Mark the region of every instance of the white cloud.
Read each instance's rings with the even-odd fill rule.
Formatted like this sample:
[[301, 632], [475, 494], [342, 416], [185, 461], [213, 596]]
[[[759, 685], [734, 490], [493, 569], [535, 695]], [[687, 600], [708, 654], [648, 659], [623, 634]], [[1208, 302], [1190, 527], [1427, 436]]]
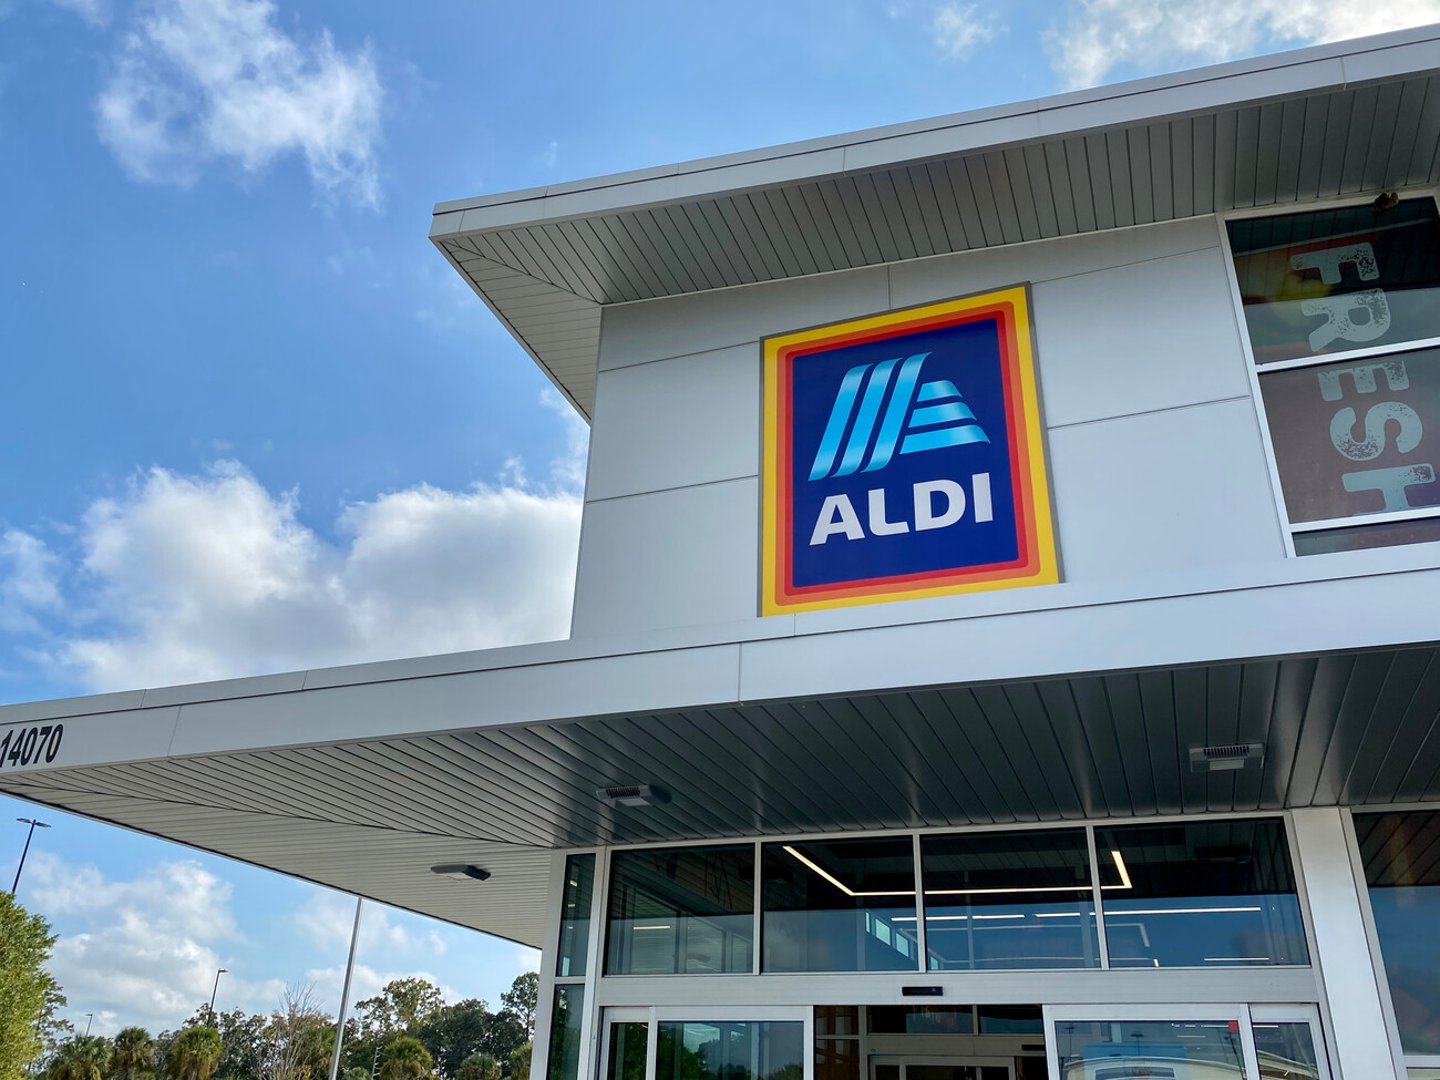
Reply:
[[380, 198], [374, 151], [380, 135], [381, 87], [369, 49], [347, 52], [336, 47], [327, 30], [309, 44], [290, 37], [276, 23], [276, 7], [268, 0], [151, 0], [133, 20], [113, 61], [113, 70], [96, 103], [99, 133], [129, 175], [137, 180], [190, 185], [213, 160], [232, 160], [250, 174], [262, 171], [283, 154], [300, 153], [314, 185], [327, 196], [346, 197], [373, 207]]
[[566, 636], [573, 586], [587, 430], [556, 394], [545, 402], [566, 416], [567, 449], [549, 468], [548, 483], [531, 483], [518, 459], [510, 463], [501, 481], [454, 492], [423, 484], [345, 506], [335, 521], [336, 541], [326, 539], [301, 520], [298, 492], [270, 492], [242, 464], [225, 460], [196, 476], [156, 467], [136, 476], [122, 492], [89, 506], [63, 559], [30, 534], [13, 529], [0, 536], [0, 629], [35, 642], [15, 653], [36, 656], [50, 678], [72, 678], [92, 690], [131, 688], [499, 646]]
[[[414, 929], [430, 921], [420, 916], [400, 916], [398, 922], [385, 906], [370, 901], [364, 906], [358, 950], [362, 956], [382, 952], [390, 957], [414, 954], [426, 954], [438, 957], [446, 953], [448, 946], [443, 936], [433, 928]], [[348, 951], [354, 916], [354, 899], [336, 893], [317, 891], [295, 915], [296, 924], [318, 949]]]
[[1047, 45], [1055, 69], [1072, 88], [1100, 84], [1115, 68], [1128, 65], [1151, 69], [1177, 62], [1215, 62], [1255, 52], [1263, 43], [1304, 44], [1327, 42], [1368, 35], [1440, 21], [1440, 0], [1390, 0], [1380, 5], [1367, 0], [1190, 0], [1186, 3], [1157, 3], [1153, 0], [1072, 0], [1067, 23], [1047, 33]]
[[[59, 937], [48, 966], [69, 998], [72, 1008], [96, 1012], [94, 1034], [111, 1034], [126, 1023], [143, 1023], [155, 1030], [179, 1023], [209, 1000], [217, 970], [226, 964], [217, 947], [239, 940], [231, 907], [232, 887], [196, 861], [182, 859], [153, 865], [130, 881], [111, 880], [93, 866], [74, 865], [47, 851], [32, 852], [25, 874], [26, 902], [52, 919], [62, 919], [73, 928]], [[282, 987], [279, 980], [250, 983], [231, 973], [225, 976], [224, 1000], [246, 1008], [267, 1008]]]
[[[382, 971], [363, 963], [357, 962], [353, 971], [350, 998], [351, 1016], [356, 1003], [378, 995], [385, 985], [394, 980], [408, 978], [424, 979], [437, 987], [446, 1002], [453, 1003], [461, 999], [461, 994], [428, 971], [395, 969]], [[311, 969], [306, 975], [304, 981], [313, 986], [324, 1007], [333, 1010], [338, 1004], [343, 986], [344, 966]]]
[[0, 536], [0, 631], [11, 633], [35, 632], [39, 625], [36, 615], [58, 610], [61, 604], [59, 582], [60, 560], [39, 538], [20, 530], [7, 528]]
[[931, 23], [931, 33], [934, 44], [949, 58], [960, 59], [970, 55], [976, 47], [992, 42], [1003, 30], [993, 12], [982, 14], [975, 3], [966, 4], [948, 3], [942, 5], [935, 10]]

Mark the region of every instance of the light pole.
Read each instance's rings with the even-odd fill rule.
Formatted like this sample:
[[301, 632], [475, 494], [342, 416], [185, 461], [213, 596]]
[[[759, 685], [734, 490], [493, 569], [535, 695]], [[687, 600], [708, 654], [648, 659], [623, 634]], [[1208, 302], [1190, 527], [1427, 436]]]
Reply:
[[222, 968], [217, 970], [212, 991], [212, 995], [209, 1006], [209, 1010], [213, 1019], [214, 1009], [214, 1005], [218, 991], [218, 983], [221, 975], [227, 973], [227, 969]]
[[[353, 972], [360, 928], [363, 905], [363, 898], [358, 896], [346, 969], [336, 1024], [336, 1032], [330, 1067], [329, 1080], [337, 1080]], [[372, 1076], [374, 1071], [372, 1063]]]
[[94, 1012], [86, 1013], [87, 1019], [87, 1025], [85, 1035], [88, 1039], [93, 1021]]
[[21, 874], [32, 838], [36, 828], [50, 828], [47, 823], [35, 819], [25, 818], [16, 818], [18, 822], [28, 824], [29, 828], [27, 836], [15, 877], [11, 892], [12, 897], [16, 895]]

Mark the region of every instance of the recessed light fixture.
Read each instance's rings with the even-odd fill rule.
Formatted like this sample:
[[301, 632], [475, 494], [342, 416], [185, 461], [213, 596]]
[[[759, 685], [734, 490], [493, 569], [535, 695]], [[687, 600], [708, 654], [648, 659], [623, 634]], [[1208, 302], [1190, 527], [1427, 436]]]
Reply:
[[456, 880], [470, 880], [483, 881], [487, 880], [492, 876], [490, 871], [468, 864], [439, 864], [431, 867], [431, 872], [438, 875], [449, 877]]
[[668, 794], [661, 789], [651, 784], [637, 784], [633, 785], [614, 785], [601, 788], [596, 791], [597, 798], [613, 805], [632, 807], [648, 806], [669, 801]]

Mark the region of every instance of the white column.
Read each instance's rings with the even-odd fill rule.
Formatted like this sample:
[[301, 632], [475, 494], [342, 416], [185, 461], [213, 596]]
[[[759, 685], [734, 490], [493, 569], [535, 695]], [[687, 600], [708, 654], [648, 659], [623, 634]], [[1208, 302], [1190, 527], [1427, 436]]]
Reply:
[[1332, 1062], [1338, 1080], [1376, 1080], [1405, 1077], [1397, 1063], [1387, 1029], [1381, 995], [1383, 972], [1375, 970], [1363, 919], [1359, 891], [1365, 884], [1355, 879], [1341, 811], [1331, 808], [1312, 808], [1293, 811], [1296, 856], [1305, 884], [1316, 951], [1312, 961], [1322, 980], [1328, 1005], [1329, 1026], [1338, 1060]]

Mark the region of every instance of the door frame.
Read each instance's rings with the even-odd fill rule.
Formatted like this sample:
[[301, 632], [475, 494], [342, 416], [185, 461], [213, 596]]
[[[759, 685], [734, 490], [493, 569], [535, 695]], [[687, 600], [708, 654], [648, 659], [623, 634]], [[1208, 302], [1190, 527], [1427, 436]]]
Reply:
[[914, 1064], [923, 1065], [970, 1065], [1005, 1068], [1008, 1080], [1015, 1080], [1014, 1059], [1009, 1057], [980, 1056], [944, 1054], [911, 1053], [907, 1054], [871, 1054], [867, 1063], [865, 1080], [875, 1080], [874, 1070], [877, 1065], [888, 1064], [898, 1065], [900, 1069], [900, 1080], [908, 1080], [907, 1066]]
[[776, 1021], [783, 1022], [800, 1022], [803, 1026], [802, 1080], [813, 1080], [814, 1038], [813, 1009], [809, 1006], [770, 1006], [748, 1007], [705, 1006], [701, 1007], [667, 1006], [659, 1007], [607, 1006], [600, 1011], [599, 1019], [600, 1031], [599, 1052], [596, 1056], [595, 1080], [604, 1080], [609, 1065], [611, 1028], [614, 1023], [645, 1023], [647, 1027], [647, 1050], [645, 1080], [656, 1080], [659, 1022], [731, 1023]]
[[1245, 1080], [1261, 1080], [1253, 1029], [1253, 1023], [1293, 1022], [1309, 1024], [1321, 1080], [1330, 1080], [1332, 1074], [1317, 1005], [1308, 1003], [1268, 1004], [1167, 1005], [1146, 1003], [1129, 1005], [1110, 1004], [1087, 1006], [1068, 1005], [1043, 1007], [1048, 1073], [1050, 1080], [1061, 1080], [1059, 1048], [1055, 1025], [1066, 1021], [1087, 1022], [1166, 1020], [1228, 1021], [1238, 1023]]

